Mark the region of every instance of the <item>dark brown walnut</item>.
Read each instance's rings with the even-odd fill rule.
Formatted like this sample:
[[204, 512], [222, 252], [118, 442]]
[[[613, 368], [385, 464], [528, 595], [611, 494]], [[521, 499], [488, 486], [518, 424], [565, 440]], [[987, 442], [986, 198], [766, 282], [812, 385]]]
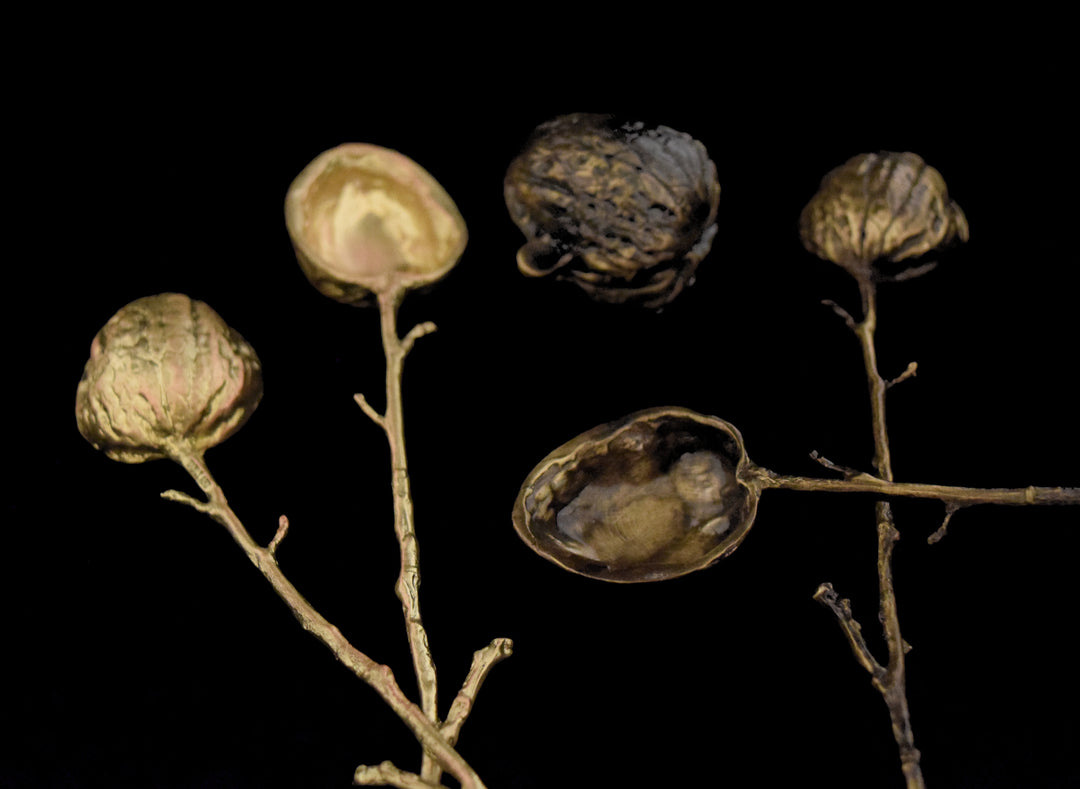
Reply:
[[819, 190], [804, 209], [800, 221], [800, 235], [807, 250], [841, 266], [858, 278], [869, 278], [877, 261], [896, 263], [918, 257], [954, 242], [966, 242], [969, 236], [967, 220], [959, 206], [949, 198], [945, 182], [940, 173], [913, 153], [881, 152], [856, 156], [824, 177]]
[[735, 550], [754, 521], [758, 493], [740, 478], [749, 463], [738, 431], [725, 421], [680, 408], [668, 407], [641, 411], [586, 432], [552, 452], [528, 474], [515, 503], [512, 520], [519, 535], [537, 553], [567, 570], [609, 582], [640, 582], [665, 580], [706, 567]]
[[688, 135], [664, 126], [652, 128], [640, 123], [621, 123], [608, 115], [574, 114], [558, 117], [538, 127], [520, 155], [511, 163], [504, 181], [504, 197], [512, 219], [528, 239], [516, 255], [520, 271], [529, 276], [555, 275], [575, 282], [593, 298], [605, 302], [630, 302], [654, 309], [668, 303], [680, 293], [710, 249], [715, 232], [720, 189], [715, 167], [703, 145]]
[[91, 345], [90, 357], [77, 390], [76, 419], [81, 435], [112, 459], [132, 463], [168, 457], [175, 460], [204, 451], [229, 437], [244, 424], [260, 401], [262, 393], [261, 365], [252, 347], [209, 306], [182, 294], [168, 293], [138, 299], [119, 310], [98, 333]]

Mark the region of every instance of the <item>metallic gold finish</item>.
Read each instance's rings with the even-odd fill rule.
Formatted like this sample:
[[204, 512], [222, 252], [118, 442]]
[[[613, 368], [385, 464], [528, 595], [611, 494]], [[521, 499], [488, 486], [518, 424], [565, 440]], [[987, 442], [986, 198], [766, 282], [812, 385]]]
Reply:
[[458, 261], [468, 240], [465, 223], [452, 199], [429, 173], [401, 153], [369, 144], [345, 144], [320, 154], [298, 175], [288, 190], [285, 208], [287, 228], [303, 272], [321, 293], [339, 301], [356, 304], [370, 301], [373, 296], [419, 287], [442, 278]]
[[76, 418], [80, 434], [110, 458], [129, 463], [200, 453], [226, 439], [244, 424], [258, 404], [262, 395], [261, 365], [252, 347], [209, 306], [182, 294], [168, 293], [138, 299], [118, 311], [96, 335], [77, 393]]
[[672, 406], [642, 411], [586, 432], [555, 450], [536, 466], [523, 485], [514, 506], [513, 521], [518, 534], [534, 551], [567, 570], [598, 579], [616, 582], [644, 582], [672, 578], [708, 566], [737, 548], [754, 522], [758, 491], [741, 480], [748, 462], [738, 430], [725, 421]]
[[895, 263], [917, 257], [954, 242], [967, 242], [969, 235], [967, 219], [959, 206], [949, 198], [945, 182], [941, 174], [915, 154], [884, 152], [858, 155], [824, 176], [819, 190], [804, 209], [800, 219], [800, 235], [806, 249], [821, 258], [840, 265], [858, 278], [868, 276], [875, 262], [883, 260]]
[[504, 180], [504, 197], [511, 217], [529, 241], [517, 253], [519, 269], [528, 276], [555, 275], [575, 282], [597, 301], [636, 303], [649, 308], [660, 307], [674, 299], [688, 283], [710, 248], [717, 229], [716, 220], [720, 190], [715, 167], [703, 145], [688, 135], [664, 126], [648, 128], [641, 123], [622, 123], [609, 116], [590, 114], [563, 115], [538, 127], [522, 152], [511, 164]]

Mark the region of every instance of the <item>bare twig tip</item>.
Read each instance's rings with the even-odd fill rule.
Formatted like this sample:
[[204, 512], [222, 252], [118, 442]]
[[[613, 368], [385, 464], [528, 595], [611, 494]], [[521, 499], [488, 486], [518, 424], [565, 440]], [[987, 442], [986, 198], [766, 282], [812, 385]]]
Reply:
[[948, 527], [952, 517], [962, 506], [951, 503], [946, 505], [946, 512], [942, 523], [936, 531], [927, 538], [927, 543], [931, 545], [938, 543], [946, 536]]
[[381, 428], [385, 430], [385, 420], [382, 414], [379, 414], [368, 402], [362, 393], [356, 393], [353, 398], [359, 406], [372, 421]]
[[415, 325], [405, 336], [401, 342], [403, 350], [407, 353], [412, 347], [416, 340], [437, 330], [437, 326], [432, 322], [428, 321]]
[[822, 304], [831, 308], [845, 323], [853, 331], [857, 330], [857, 323], [850, 313], [842, 307], [836, 302], [830, 299], [824, 299]]
[[909, 363], [905, 371], [895, 378], [887, 383], [886, 386], [890, 388], [908, 379], [916, 376], [918, 367], [917, 362], [914, 361]]
[[200, 501], [183, 492], [172, 489], [164, 491], [160, 494], [162, 498], [184, 504], [190, 506], [198, 511], [205, 513], [212, 513], [212, 507], [205, 502]]
[[821, 465], [828, 469], [841, 474], [844, 478], [849, 479], [863, 474], [855, 469], [837, 464], [820, 454], [816, 449], [810, 453], [810, 457]]
[[286, 516], [282, 514], [279, 519], [278, 528], [274, 537], [268, 547], [268, 551], [272, 557], [274, 556], [278, 547], [287, 534], [289, 527], [289, 522]]

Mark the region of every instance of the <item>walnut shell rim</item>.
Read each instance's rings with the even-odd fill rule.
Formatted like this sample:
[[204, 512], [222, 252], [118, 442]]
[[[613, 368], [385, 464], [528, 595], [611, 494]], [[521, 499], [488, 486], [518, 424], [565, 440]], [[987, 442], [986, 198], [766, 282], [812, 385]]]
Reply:
[[300, 265], [310, 282], [326, 296], [348, 304], [363, 304], [382, 294], [422, 287], [443, 278], [457, 263], [466, 247], [468, 235], [463, 217], [446, 190], [420, 165], [397, 151], [366, 143], [346, 143], [321, 153], [306, 166], [290, 185], [285, 200], [286, 226]]
[[[669, 406], [642, 410], [586, 431], [549, 453], [527, 476], [514, 503], [512, 519], [516, 533], [534, 552], [560, 567], [576, 574], [613, 583], [636, 583], [666, 580], [706, 568], [730, 554], [741, 544], [754, 522], [759, 494], [758, 487], [745, 481], [753, 465], [746, 454], [741, 435], [733, 425], [716, 417], [706, 416], [685, 408]], [[583, 559], [579, 553], [566, 549], [564, 543], [552, 536], [550, 522], [554, 516], [545, 513], [554, 499], [567, 489], [575, 490], [576, 481], [567, 479], [584, 462], [620, 451], [619, 443], [634, 442], [633, 431], [644, 426], [659, 432], [658, 426], [676, 425], [688, 431], [706, 433], [705, 442], [723, 448], [724, 457], [731, 463], [732, 484], [725, 500], [732, 505], [731, 516], [735, 520], [730, 529], [700, 554], [680, 555], [675, 563], [647, 561], [635, 566], [614, 568]]]

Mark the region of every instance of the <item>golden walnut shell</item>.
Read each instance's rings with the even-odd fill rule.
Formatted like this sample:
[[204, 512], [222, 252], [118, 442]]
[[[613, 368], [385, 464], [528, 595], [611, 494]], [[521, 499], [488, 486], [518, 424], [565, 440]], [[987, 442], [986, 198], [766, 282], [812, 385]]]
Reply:
[[732, 552], [746, 536], [756, 513], [758, 492], [742, 481], [741, 474], [749, 464], [739, 432], [727, 422], [682, 408], [668, 407], [641, 411], [584, 433], [552, 452], [529, 473], [514, 504], [513, 519], [516, 531], [534, 551], [567, 570], [601, 580], [616, 582], [642, 582], [668, 579], [706, 567]]
[[285, 206], [287, 228], [302, 270], [314, 286], [325, 295], [346, 303], [361, 304], [380, 294], [420, 287], [442, 278], [456, 263], [466, 247], [467, 232], [464, 220], [449, 195], [432, 176], [412, 160], [395, 151], [373, 145], [356, 143], [342, 145], [320, 154], [295, 179], [288, 190]]
[[529, 277], [552, 274], [575, 282], [593, 298], [605, 302], [630, 302], [654, 309], [670, 302], [681, 292], [708, 251], [717, 230], [716, 220], [720, 190], [715, 167], [703, 145], [688, 135], [664, 126], [650, 128], [641, 123], [621, 123], [608, 115], [574, 114], [556, 118], [537, 127], [522, 153], [511, 163], [504, 181], [504, 198], [512, 219], [528, 239], [517, 255], [519, 269]]
[[262, 393], [261, 365], [252, 347], [209, 306], [182, 294], [167, 293], [138, 299], [119, 310], [96, 335], [77, 391], [76, 418], [80, 433], [93, 445], [114, 460], [131, 463], [201, 452], [223, 441], [241, 427], [259, 403]]
[[966, 218], [958, 205], [949, 198], [945, 182], [940, 173], [915, 154], [883, 152], [856, 156], [824, 177], [819, 190], [804, 209], [800, 221], [800, 235], [807, 250], [846, 269], [858, 278], [869, 277], [872, 264], [880, 260], [898, 262], [917, 257], [955, 241], [966, 242], [970, 234]]

